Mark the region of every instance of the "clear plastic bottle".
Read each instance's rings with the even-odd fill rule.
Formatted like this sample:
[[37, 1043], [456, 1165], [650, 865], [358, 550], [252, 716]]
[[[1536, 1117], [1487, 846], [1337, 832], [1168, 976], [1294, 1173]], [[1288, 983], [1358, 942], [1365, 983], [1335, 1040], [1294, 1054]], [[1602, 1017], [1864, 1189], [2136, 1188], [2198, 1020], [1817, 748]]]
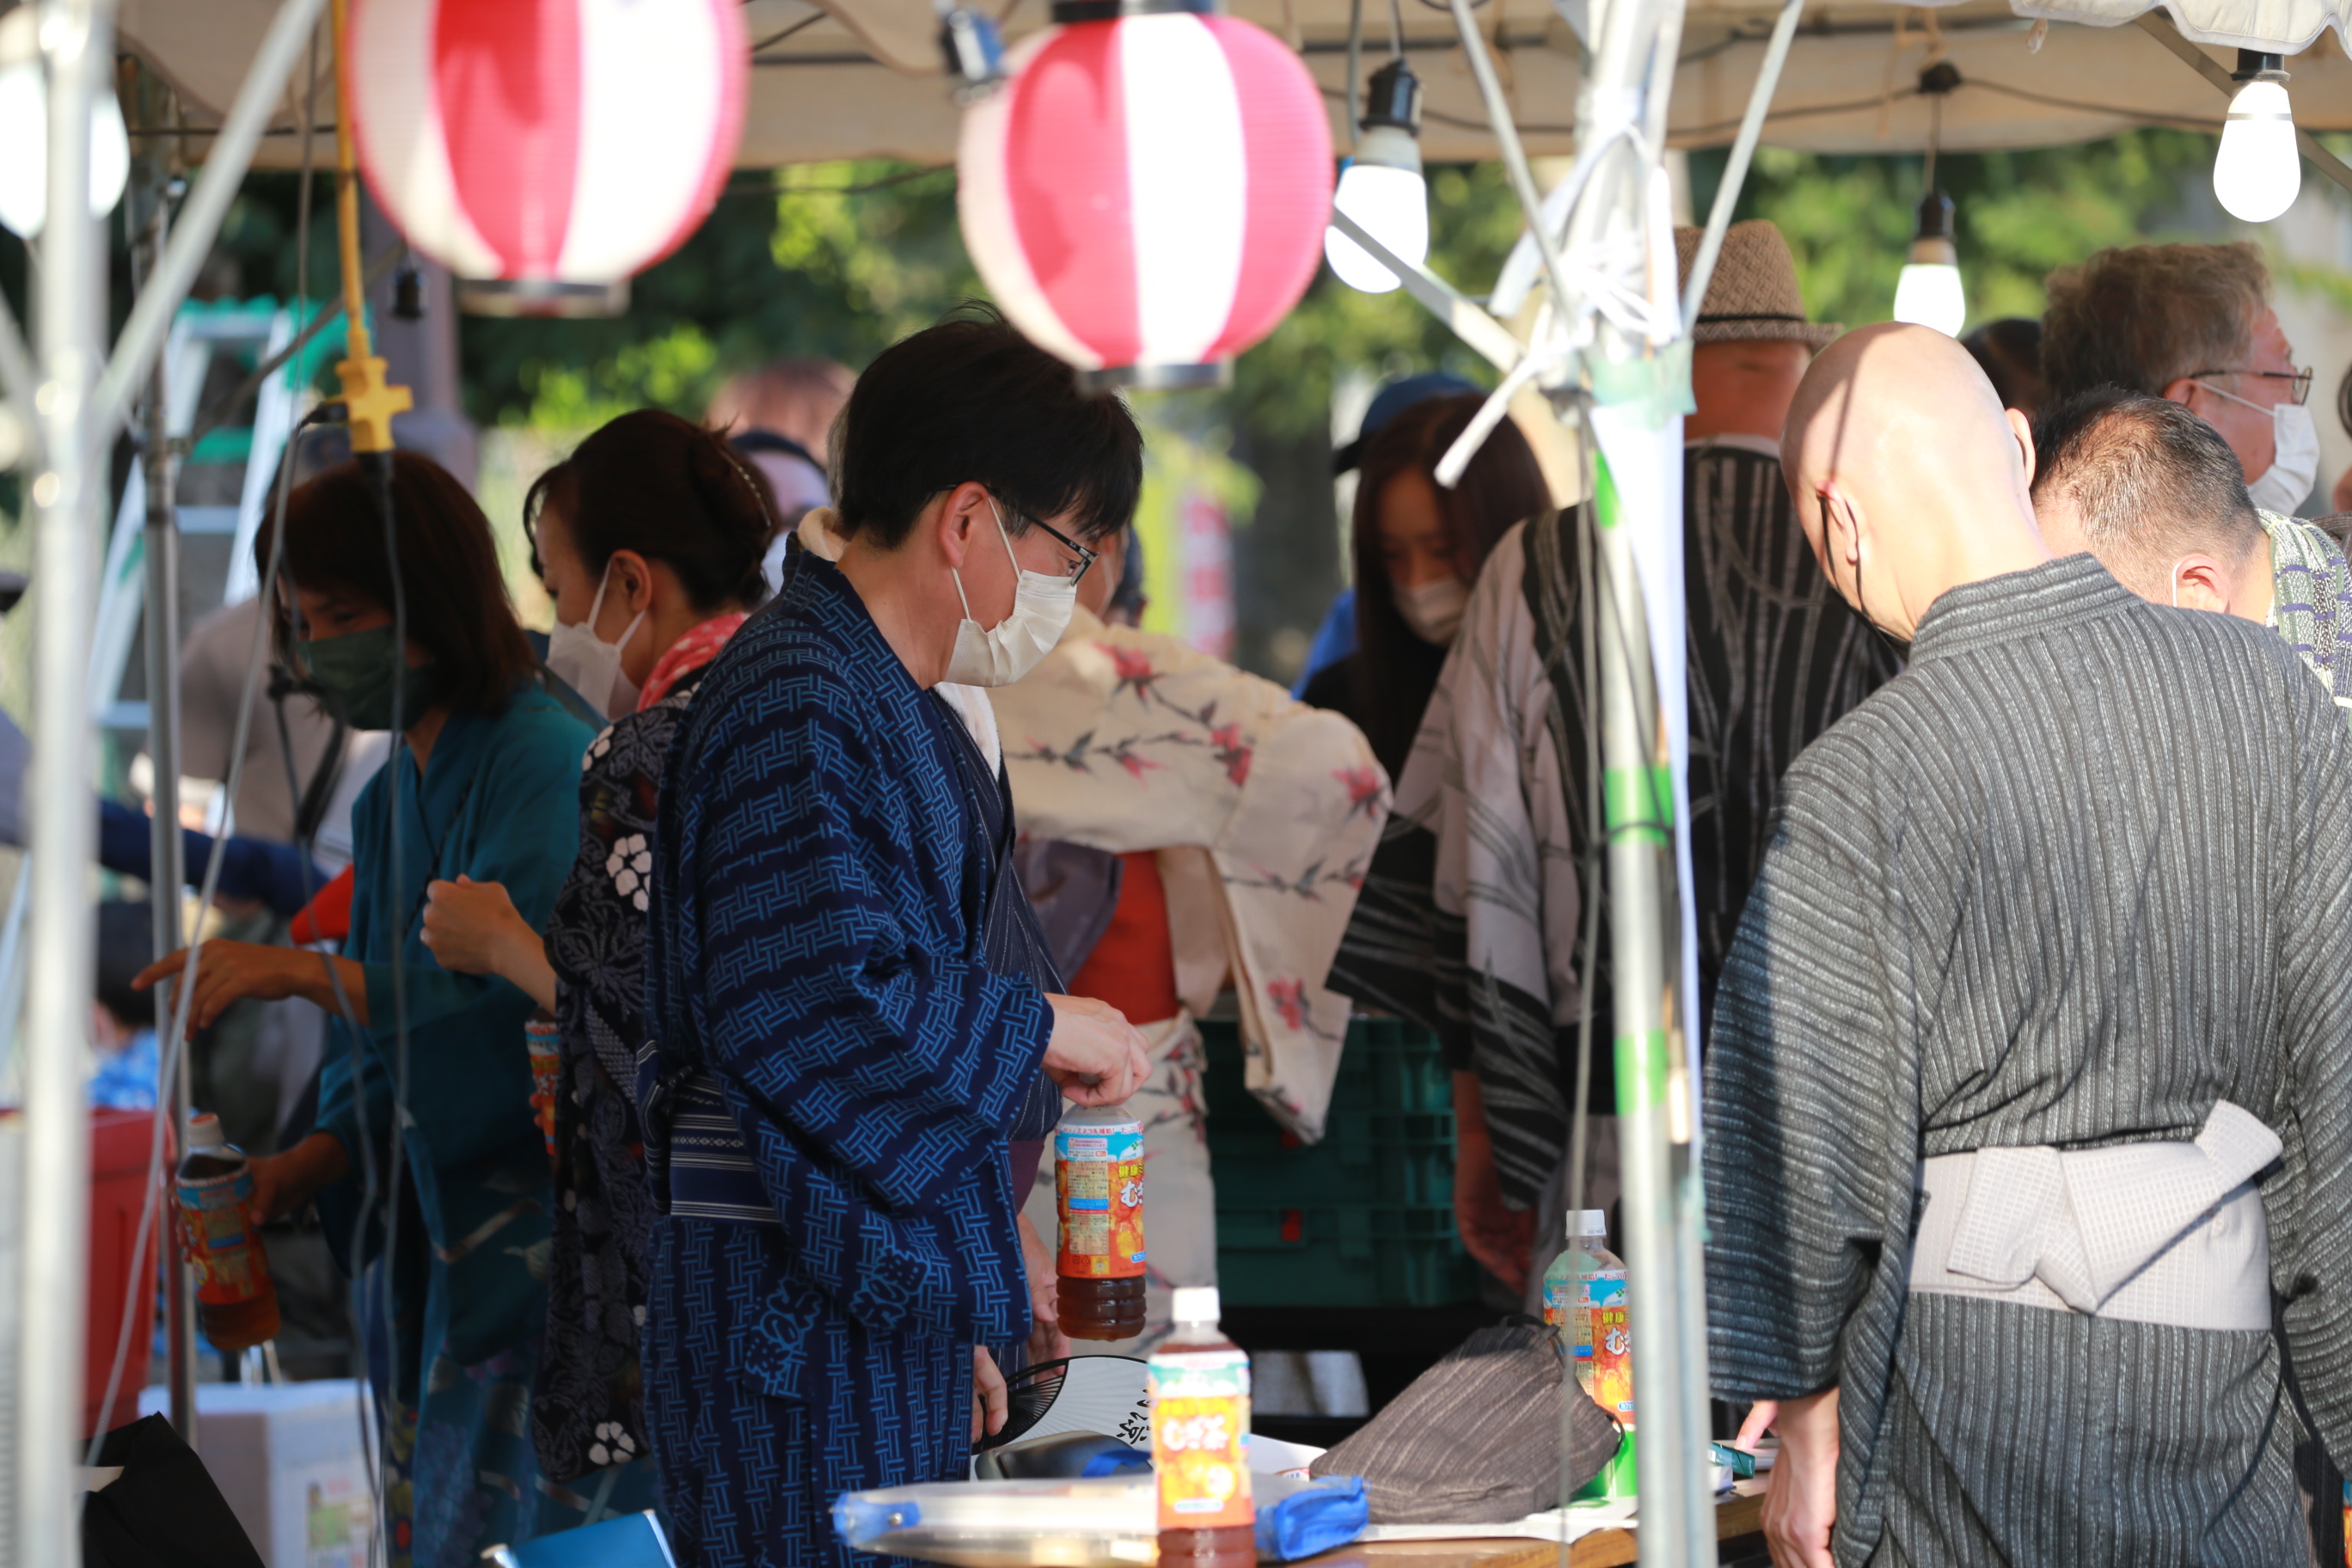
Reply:
[[1140, 1121], [1123, 1107], [1071, 1108], [1055, 1129], [1055, 1144], [1058, 1229], [1056, 1318], [1063, 1332], [1074, 1340], [1120, 1341], [1142, 1333], [1146, 1321], [1143, 1130]]
[[1246, 1456], [1250, 1419], [1250, 1366], [1247, 1353], [1223, 1337], [1218, 1324], [1221, 1308], [1215, 1287], [1192, 1287], [1173, 1291], [1171, 1334], [1149, 1359], [1152, 1453], [1159, 1500], [1159, 1563], [1161, 1568], [1246, 1568], [1255, 1563], [1255, 1512]]
[[247, 1154], [226, 1142], [215, 1114], [197, 1112], [189, 1118], [175, 1184], [184, 1241], [195, 1270], [198, 1320], [208, 1340], [222, 1352], [239, 1352], [276, 1338], [281, 1319], [264, 1246], [246, 1206], [253, 1187]]
[[1572, 1311], [1581, 1330], [1586, 1358], [1580, 1363], [1580, 1381], [1598, 1405], [1628, 1426], [1634, 1415], [1626, 1263], [1608, 1248], [1605, 1211], [1587, 1210], [1580, 1217], [1578, 1244], [1568, 1255], [1573, 1273]]
[[1591, 1302], [1578, 1271], [1593, 1248], [1606, 1255], [1605, 1210], [1585, 1210], [1569, 1216], [1566, 1227], [1568, 1247], [1550, 1262], [1544, 1274], [1544, 1312], [1546, 1322], [1558, 1330], [1568, 1346], [1580, 1386], [1590, 1394], [1593, 1385], [1593, 1342]]

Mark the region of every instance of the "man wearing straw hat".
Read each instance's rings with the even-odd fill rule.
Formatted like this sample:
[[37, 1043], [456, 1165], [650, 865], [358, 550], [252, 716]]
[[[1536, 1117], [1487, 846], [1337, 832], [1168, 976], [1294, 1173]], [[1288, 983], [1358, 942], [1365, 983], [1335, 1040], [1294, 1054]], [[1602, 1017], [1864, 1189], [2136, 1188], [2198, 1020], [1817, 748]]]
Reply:
[[[1586, 597], [1580, 567], [1577, 511], [1536, 517], [1504, 537], [1487, 561], [1396, 795], [1395, 810], [1328, 983], [1333, 989], [1438, 1030], [1456, 1067], [1477, 1071], [1485, 1114], [1457, 1106], [1463, 1138], [1454, 1201], [1466, 1247], [1535, 1307], [1543, 1265], [1560, 1249], [1586, 936], [1580, 873], [1594, 863], [1589, 820]], [[1759, 861], [1779, 777], [1799, 751], [1896, 672], [1895, 653], [1828, 586], [1798, 526], [1782, 478], [1778, 436], [1810, 357], [1841, 329], [1808, 321], [1788, 244], [1773, 224], [1757, 219], [1730, 226], [1696, 325], [1684, 490], [1693, 850], [1703, 993], [1710, 994]], [[1610, 966], [1604, 930], [1593, 968], [1591, 1107], [1613, 1111]], [[1604, 1206], [1615, 1192], [1612, 1122], [1604, 1119], [1591, 1144], [1589, 1203]], [[1700, 232], [1676, 230], [1680, 271], [1686, 283]], [[1469, 897], [1478, 887], [1510, 889], [1510, 897]]]

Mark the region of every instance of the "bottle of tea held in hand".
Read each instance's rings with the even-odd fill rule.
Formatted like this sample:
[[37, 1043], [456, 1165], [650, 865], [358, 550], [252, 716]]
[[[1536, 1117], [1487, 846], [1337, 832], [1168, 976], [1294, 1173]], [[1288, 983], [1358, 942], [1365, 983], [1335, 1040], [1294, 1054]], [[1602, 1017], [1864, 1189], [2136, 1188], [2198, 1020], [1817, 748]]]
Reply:
[[253, 1185], [247, 1155], [226, 1140], [215, 1115], [197, 1112], [188, 1120], [175, 1184], [184, 1240], [195, 1273], [198, 1321], [208, 1340], [222, 1352], [239, 1352], [276, 1338], [281, 1318], [262, 1240], [247, 1207]]
[[1129, 1339], [1143, 1331], [1146, 1316], [1143, 1215], [1144, 1157], [1140, 1121], [1122, 1107], [1071, 1108], [1054, 1134], [1058, 1228], [1056, 1316], [1061, 1331], [1074, 1340], [1105, 1341]]

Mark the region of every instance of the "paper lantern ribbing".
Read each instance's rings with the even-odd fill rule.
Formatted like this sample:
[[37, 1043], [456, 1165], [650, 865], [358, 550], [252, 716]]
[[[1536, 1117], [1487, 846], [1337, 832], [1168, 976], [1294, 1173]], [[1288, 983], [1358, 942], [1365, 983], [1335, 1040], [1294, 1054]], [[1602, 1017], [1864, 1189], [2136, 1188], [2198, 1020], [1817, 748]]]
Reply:
[[[1024, 335], [1107, 384], [1197, 385], [1221, 379], [1224, 362], [1272, 331], [1307, 287], [1319, 262], [1334, 175], [1321, 91], [1297, 57], [1269, 34], [1234, 17], [1176, 12], [1066, 22], [1027, 39], [1007, 58], [1008, 83], [966, 112], [959, 152], [960, 212], [968, 251], [997, 301]], [[1055, 12], [1086, 14], [1098, 6], [1063, 5]]]
[[361, 167], [376, 199], [413, 246], [457, 272], [467, 308], [507, 313], [601, 313], [625, 300], [626, 279], [677, 247], [705, 217], [723, 184], [740, 138], [748, 85], [748, 43], [736, 0], [352, 0], [347, 82]]

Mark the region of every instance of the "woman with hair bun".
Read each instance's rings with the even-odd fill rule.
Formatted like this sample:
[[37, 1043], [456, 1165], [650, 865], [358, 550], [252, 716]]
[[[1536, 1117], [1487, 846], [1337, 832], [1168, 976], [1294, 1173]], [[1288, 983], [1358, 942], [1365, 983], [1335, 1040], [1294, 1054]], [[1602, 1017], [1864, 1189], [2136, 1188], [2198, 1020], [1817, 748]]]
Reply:
[[644, 1509], [654, 1498], [636, 1341], [646, 1299], [647, 1234], [652, 1220], [635, 1094], [637, 1045], [645, 1039], [644, 977], [651, 842], [666, 752], [705, 669], [766, 593], [761, 569], [773, 510], [762, 479], [711, 433], [669, 413], [641, 409], [610, 421], [533, 484], [524, 506], [537, 567], [556, 609], [548, 667], [613, 722], [590, 744], [581, 774], [578, 854], [542, 941], [496, 883], [435, 881], [425, 915], [425, 939], [444, 968], [508, 978], [555, 1019], [561, 1066], [552, 1131], [557, 1183], [543, 1355], [530, 1406], [533, 1444], [547, 1478], [604, 1500], [607, 1513]]

